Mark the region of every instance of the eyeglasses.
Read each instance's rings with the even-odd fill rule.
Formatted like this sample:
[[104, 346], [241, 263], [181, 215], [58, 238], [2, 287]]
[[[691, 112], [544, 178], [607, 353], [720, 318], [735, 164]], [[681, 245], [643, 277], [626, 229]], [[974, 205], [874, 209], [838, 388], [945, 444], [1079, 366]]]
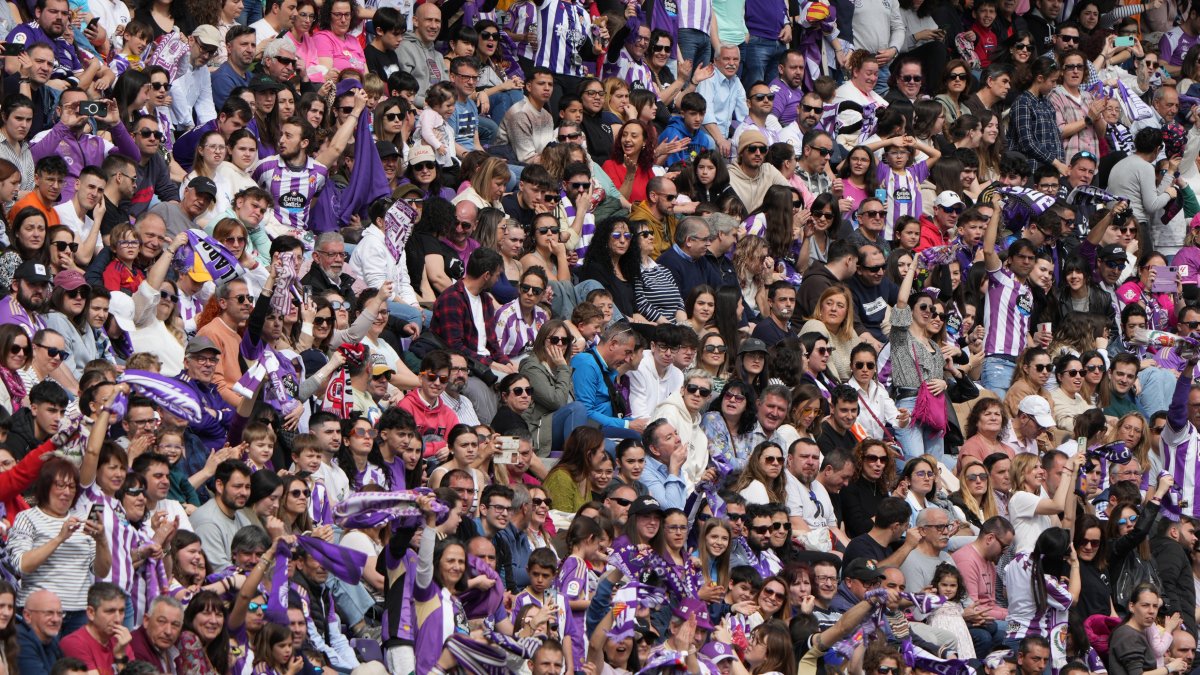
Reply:
[[314, 252], [330, 259], [337, 260], [344, 260], [349, 256], [343, 251], [326, 251], [316, 250]]
[[450, 379], [449, 375], [442, 376], [432, 372], [427, 371], [423, 371], [419, 374], [430, 382], [437, 382], [443, 384], [448, 383]]
[[70, 356], [70, 352], [57, 348], [35, 343], [33, 346], [45, 349], [47, 354], [50, 359], [66, 359]]
[[926, 470], [920, 470], [912, 472], [912, 476], [918, 478], [931, 478], [935, 475], [932, 471]]
[[919, 83], [923, 81], [923, 75], [903, 75], [898, 78], [901, 82], [908, 83]]
[[728, 392], [724, 394], [724, 398], [731, 401], [736, 402], [742, 402], [746, 400], [746, 396], [740, 393], [734, 392]]
[[860, 218], [864, 217], [871, 218], [882, 218], [886, 216], [886, 211], [882, 210], [866, 210], [864, 211], [860, 211]]
[[477, 81], [479, 78], [478, 74], [473, 75], [469, 75], [462, 73], [451, 73], [455, 76], [465, 81]]
[[603, 89], [591, 89], [589, 90], [585, 90], [581, 93], [586, 96], [603, 96], [604, 94]]
[[[535, 498], [531, 498], [530, 501], [534, 506], [545, 506], [549, 508], [553, 505], [551, 499]], [[632, 500], [624, 500], [614, 497], [612, 499], [623, 506], [627, 506], [631, 504]]]
[[538, 296], [543, 295], [545, 288], [522, 283], [519, 287], [521, 292], [526, 294], [530, 294]]
[[939, 532], [943, 533], [948, 531], [950, 527], [950, 524], [946, 523], [944, 524], [930, 524], [921, 527], [932, 528]]
[[311, 489], [306, 489], [294, 488], [289, 491], [289, 495], [294, 498], [309, 498], [311, 495]]
[[350, 12], [331, 12], [330, 16], [335, 19], [341, 19], [345, 20], [350, 18], [351, 14]]
[[698, 394], [702, 397], [707, 397], [711, 395], [713, 389], [693, 384], [688, 384], [685, 388], [686, 392], [693, 395]]
[[219, 362], [219, 358], [215, 356], [201, 354], [189, 357], [198, 364], [203, 365], [214, 365]]
[[511, 504], [499, 504], [493, 503], [491, 504], [485, 505], [485, 507], [497, 512], [506, 512], [510, 511], [512, 507]]
[[829, 585], [836, 584], [838, 579], [836, 576], [826, 575], [819, 575], [814, 577], [818, 585]]
[[51, 243], [59, 253], [69, 250], [73, 253], [78, 252], [79, 248], [79, 244], [76, 242], [55, 241]]
[[532, 395], [532, 387], [512, 387], [508, 393], [514, 396], [522, 396], [527, 394]]
[[356, 436], [360, 438], [368, 438], [373, 439], [377, 437], [378, 433], [376, 429], [372, 428], [354, 427], [349, 434], [352, 436]]
[[768, 150], [767, 146], [763, 145], [756, 144], [747, 146], [743, 151], [754, 154], [763, 154]]
[[140, 240], [119, 240], [115, 243], [119, 246], [140, 246], [141, 243]]
[[749, 97], [756, 102], [769, 101], [773, 101], [775, 98], [775, 94], [771, 93], [764, 94], [760, 93], [761, 94], [754, 94]]
[[612, 239], [617, 240], [624, 239], [627, 241], [632, 240], [633, 234], [629, 232], [611, 232]]
[[863, 462], [865, 464], [871, 463], [872, 464], [877, 463], [882, 464], [887, 462], [888, 458], [886, 455], [872, 455], [868, 454], [864, 455]]
[[138, 135], [143, 138], [150, 138], [152, 137], [159, 141], [164, 140], [165, 136], [161, 131], [157, 131], [143, 128], [143, 129], [138, 130]]
[[866, 369], [867, 370], [874, 371], [876, 367], [876, 362], [856, 362], [852, 365], [854, 370]]
[[727, 351], [727, 347], [724, 345], [713, 345], [705, 345], [703, 349], [704, 353], [721, 354], [725, 354]]

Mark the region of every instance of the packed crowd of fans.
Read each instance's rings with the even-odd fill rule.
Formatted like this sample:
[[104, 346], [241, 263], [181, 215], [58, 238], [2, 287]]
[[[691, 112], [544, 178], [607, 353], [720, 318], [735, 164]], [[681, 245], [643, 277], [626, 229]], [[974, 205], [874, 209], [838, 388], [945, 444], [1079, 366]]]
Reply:
[[1200, 4], [1085, 0], [468, 0], [377, 2], [350, 0], [19, 0], [0, 8], [4, 66], [0, 100], [0, 675], [630, 674], [781, 675], [1171, 675], [1194, 672], [1200, 579], [1200, 382]]

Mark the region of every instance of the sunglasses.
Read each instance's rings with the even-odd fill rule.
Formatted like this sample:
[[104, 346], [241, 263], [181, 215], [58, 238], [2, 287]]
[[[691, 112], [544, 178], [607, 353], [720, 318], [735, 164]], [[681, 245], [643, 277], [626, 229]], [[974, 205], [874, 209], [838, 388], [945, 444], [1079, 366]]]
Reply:
[[876, 463], [883, 464], [888, 460], [888, 456], [874, 455], [869, 455], [864, 455], [863, 460], [864, 464], [871, 463]]
[[1081, 543], [1081, 547], [1093, 548], [1097, 548], [1101, 545], [1101, 540], [1097, 539], [1085, 538]]
[[[1067, 42], [1078, 42], [1080, 38], [1078, 35], [1061, 35], [1061, 34], [1057, 36], [1060, 41]], [[1071, 68], [1068, 66], [1064, 68]], [[1082, 67], [1082, 65], [1079, 66]]]
[[385, 113], [383, 116], [386, 121], [391, 122], [401, 121], [404, 117], [404, 114], [400, 113]]
[[768, 150], [767, 146], [763, 145], [756, 144], [754, 145], [750, 145], [745, 148], [746, 152], [757, 154], [764, 154]]
[[153, 137], [159, 141], [163, 141], [165, 137], [161, 131], [156, 131], [148, 129], [141, 129], [138, 131], [138, 135], [143, 138], [149, 138]]
[[1134, 514], [1126, 518], [1121, 518], [1117, 521], [1118, 525], [1133, 524], [1137, 522], [1138, 518], [1138, 514]]
[[632, 240], [633, 234], [629, 232], [613, 232], [611, 236], [615, 240], [625, 239], [627, 241]]
[[1029, 367], [1040, 373], [1049, 371], [1053, 367], [1049, 364], [1031, 364]]
[[362, 438], [370, 438], [372, 439], [377, 437], [377, 431], [373, 428], [354, 427], [351, 431], [350, 435]]
[[782, 455], [772, 455], [770, 456], [763, 456], [762, 459], [763, 462], [769, 464], [783, 464], [783, 459]]
[[67, 298], [74, 299], [87, 299], [90, 295], [90, 291], [84, 287], [79, 288], [64, 292], [64, 294]]
[[564, 142], [573, 140], [577, 140], [583, 136], [582, 132], [577, 131], [575, 132], [560, 134], [557, 136], [559, 142]]
[[27, 356], [31, 355], [32, 349], [30, 345], [17, 345], [15, 344], [10, 346], [10, 354], [15, 355], [23, 353]]
[[664, 45], [659, 43], [652, 48], [652, 53], [671, 53], [672, 45], [668, 44]]
[[243, 236], [231, 236], [224, 239], [222, 243], [231, 244], [235, 244], [239, 243], [244, 244], [247, 242], [247, 238]]
[[866, 266], [859, 266], [859, 269], [867, 273], [878, 273], [884, 270], [886, 266], [882, 265]]
[[836, 347], [831, 347], [827, 346], [825, 347], [818, 347], [814, 348], [813, 352], [822, 356], [831, 355], [835, 351]]
[[124, 496], [134, 497], [138, 497], [144, 495], [146, 489], [138, 487], [130, 488], [124, 491]]
[[988, 478], [988, 474], [985, 472], [981, 473], [971, 473], [965, 474], [965, 478], [969, 481], [983, 481]]
[[[551, 507], [553, 502], [549, 499], [535, 498], [531, 498], [530, 501], [534, 506], [542, 506]], [[632, 504], [632, 500], [626, 500], [614, 497], [612, 499], [623, 506], [627, 506]]]
[[969, 78], [968, 74], [964, 73], [952, 73], [947, 76], [947, 81], [967, 81]]
[[1062, 374], [1073, 378], [1082, 376], [1084, 370], [1080, 369], [1070, 369], [1062, 372]]
[[354, 110], [353, 106], [339, 106], [338, 109], [342, 114], [347, 115], [352, 114]]
[[876, 369], [876, 362], [855, 362], [852, 367], [856, 370], [864, 369], [872, 371]]
[[154, 91], [159, 91], [166, 90], [170, 87], [168, 83], [158, 82], [149, 83], [151, 87]]
[[901, 671], [899, 667], [883, 666], [878, 666], [876, 672], [880, 675], [901, 675]]
[[770, 589], [764, 587], [760, 592], [760, 596], [773, 597], [781, 600], [785, 597], [785, 593]]
[[290, 67], [296, 65], [296, 59], [288, 57], [277, 56], [274, 57], [276, 61], [286, 66]]
[[168, 291], [160, 291], [160, 301], [175, 303], [179, 300], [176, 295]]
[[746, 400], [746, 396], [742, 394], [734, 392], [729, 392], [724, 395], [724, 398], [734, 402], [742, 402]]
[[317, 317], [313, 319], [314, 326], [333, 325], [333, 317]]
[[448, 383], [450, 379], [449, 375], [442, 376], [432, 372], [427, 371], [423, 371], [419, 374], [431, 383], [436, 382], [443, 384]]
[[294, 488], [289, 491], [289, 496], [296, 498], [309, 498], [311, 495], [311, 489], [306, 489]]
[[823, 157], [828, 157], [832, 153], [832, 149], [823, 148], [823, 147], [810, 146], [809, 149], [818, 153]]
[[685, 388], [686, 392], [693, 395], [698, 394], [703, 397], [707, 397], [711, 395], [713, 389], [693, 384], [688, 384]]
[[252, 304], [254, 300], [253, 296], [246, 294], [241, 294], [231, 297], [236, 303], [241, 304]]
[[919, 83], [923, 81], [923, 75], [904, 75], [899, 77], [899, 81], [907, 83]]
[[59, 253], [69, 250], [73, 253], [79, 252], [79, 244], [75, 242], [56, 241], [51, 243]]
[[886, 216], [886, 211], [882, 210], [866, 210], [860, 212], [860, 217], [875, 218], [882, 218]]
[[1029, 51], [1032, 49], [1032, 45], [1028, 43], [1018, 43], [1011, 48], [1015, 51]]
[[725, 354], [727, 351], [727, 347], [724, 345], [706, 345], [703, 349], [704, 353], [721, 354]]
[[538, 296], [542, 295], [545, 289], [544, 288], [522, 283], [519, 286], [521, 292], [527, 294], [538, 295]]
[[348, 311], [352, 305], [347, 301], [333, 301], [329, 303], [331, 307], [334, 311]]
[[537, 233], [540, 235], [552, 234], [556, 235], [560, 234], [561, 230], [560, 226], [548, 226], [537, 228]]
[[437, 166], [435, 162], [422, 162], [411, 165], [414, 171], [430, 171], [435, 170]]
[[763, 94], [754, 94], [749, 97], [756, 102], [769, 101], [773, 101], [775, 98], [775, 94], [771, 93]]
[[54, 359], [60, 358], [64, 360], [70, 356], [70, 352], [60, 349], [39, 344], [33, 346], [45, 349], [49, 358]]
[[253, 612], [258, 612], [263, 611], [267, 608], [267, 604], [265, 603], [250, 602], [247, 607], [248, 611]]
[[532, 387], [514, 387], [510, 389], [508, 393], [514, 396], [522, 396], [527, 394], [532, 395]]

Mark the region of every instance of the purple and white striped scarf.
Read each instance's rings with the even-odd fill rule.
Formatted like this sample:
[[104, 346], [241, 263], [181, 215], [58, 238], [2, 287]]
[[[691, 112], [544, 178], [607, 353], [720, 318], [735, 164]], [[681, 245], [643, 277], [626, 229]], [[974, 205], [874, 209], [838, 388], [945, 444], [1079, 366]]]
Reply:
[[276, 276], [271, 302], [272, 311], [285, 317], [291, 312], [293, 305], [293, 296], [296, 292], [295, 285], [298, 279], [297, 267], [298, 263], [293, 252], [280, 252], [279, 257], [279, 269]]
[[[344, 529], [366, 529], [375, 528], [410, 517], [419, 517], [421, 512], [417, 505], [417, 498], [433, 493], [429, 488], [419, 488], [412, 490], [385, 492], [354, 493], [336, 505], [333, 514], [334, 522]], [[450, 508], [436, 499], [431, 507], [437, 515], [437, 522], [444, 522]]]
[[200, 423], [203, 419], [201, 407], [191, 390], [185, 387], [178, 381], [153, 372], [127, 369], [118, 378], [118, 382], [127, 383], [140, 394], [150, 399], [173, 415], [194, 424]]
[[196, 229], [187, 230], [188, 242], [177, 250], [171, 264], [181, 275], [193, 267], [197, 256], [216, 284], [220, 285], [245, 276], [246, 271], [232, 254], [221, 244], [202, 230]]
[[663, 589], [634, 581], [630, 582], [614, 592], [612, 609], [614, 616], [612, 626], [607, 633], [608, 639], [618, 642], [626, 638], [633, 637], [637, 623], [636, 615], [638, 608], [657, 609], [667, 602], [666, 594]]

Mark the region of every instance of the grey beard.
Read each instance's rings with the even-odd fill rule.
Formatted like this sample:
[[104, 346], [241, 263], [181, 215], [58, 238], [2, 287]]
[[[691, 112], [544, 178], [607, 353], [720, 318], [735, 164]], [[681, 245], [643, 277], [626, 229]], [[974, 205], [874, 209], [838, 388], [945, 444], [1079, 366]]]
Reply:
[[446, 384], [445, 392], [455, 398], [458, 398], [461, 394], [465, 386], [465, 383], [450, 382]]

